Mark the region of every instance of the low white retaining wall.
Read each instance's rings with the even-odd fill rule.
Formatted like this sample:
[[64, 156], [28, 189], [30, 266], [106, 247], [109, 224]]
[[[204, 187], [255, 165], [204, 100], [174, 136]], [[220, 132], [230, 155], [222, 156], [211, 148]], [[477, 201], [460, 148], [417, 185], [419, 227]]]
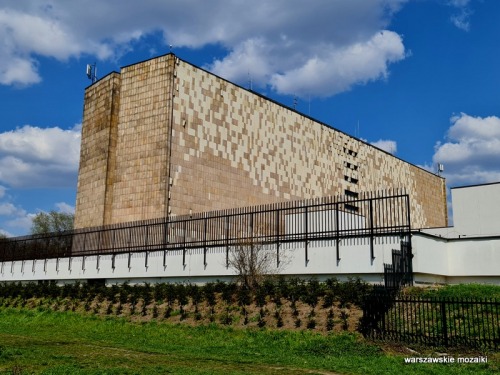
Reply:
[[[186, 281], [198, 283], [214, 280], [229, 279], [235, 277], [235, 270], [226, 266], [226, 247], [207, 249], [205, 266], [203, 248], [186, 250], [184, 266], [182, 250], [164, 252], [160, 251], [132, 253], [116, 255], [113, 268], [113, 255], [107, 255], [52, 259], [6, 262], [0, 263], [0, 281], [27, 281], [48, 280], [69, 281], [95, 279], [105, 279], [107, 284], [127, 281], [132, 282]], [[343, 245], [341, 241], [339, 251], [341, 260], [337, 262], [335, 244], [331, 242], [311, 241], [307, 250], [308, 259], [306, 263], [306, 249], [304, 243], [289, 244], [280, 246], [280, 268], [276, 263], [276, 247], [267, 249], [273, 254], [272, 263], [280, 273], [286, 275], [315, 276], [321, 279], [334, 276], [343, 279], [352, 276], [358, 276], [371, 282], [383, 282], [383, 264], [391, 262], [392, 249], [399, 249], [399, 237], [397, 238], [387, 238], [374, 244], [375, 259], [371, 260], [371, 252], [368, 240], [358, 241], [358, 244]]]
[[[235, 270], [226, 267], [226, 247], [207, 249], [205, 266], [203, 248], [186, 250], [184, 266], [182, 250], [164, 252], [156, 251], [147, 253], [143, 252], [116, 255], [113, 268], [113, 256], [108, 255], [38, 260], [31, 260], [0, 263], [0, 281], [23, 281], [56, 280], [63, 282], [94, 279], [104, 279], [108, 284], [127, 281], [131, 283], [144, 282], [187, 282], [200, 283], [217, 280], [227, 280], [235, 277]], [[441, 283], [487, 283], [500, 284], [500, 238], [464, 239], [448, 239], [415, 233], [412, 237], [414, 278], [415, 284]], [[370, 245], [367, 239], [361, 240], [356, 244], [346, 244], [341, 242], [339, 250], [341, 260], [337, 263], [335, 243], [331, 242], [311, 241], [308, 247], [308, 263], [305, 256], [306, 252], [304, 243], [284, 245], [280, 247], [280, 258], [283, 264], [279, 269], [279, 274], [309, 277], [314, 276], [323, 279], [330, 277], [336, 277], [342, 280], [356, 275], [369, 282], [383, 283], [384, 263], [392, 263], [392, 249], [399, 249], [399, 237], [378, 239], [374, 245], [375, 259], [371, 259]], [[276, 247], [269, 251], [276, 252]]]

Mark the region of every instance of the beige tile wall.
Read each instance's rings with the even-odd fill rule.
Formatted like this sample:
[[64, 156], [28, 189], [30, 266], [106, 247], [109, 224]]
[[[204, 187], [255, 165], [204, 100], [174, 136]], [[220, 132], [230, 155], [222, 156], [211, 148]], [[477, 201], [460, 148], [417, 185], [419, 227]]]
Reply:
[[[112, 182], [108, 180], [112, 193], [112, 204], [106, 208], [107, 224], [165, 216], [169, 212], [174, 215], [268, 203], [284, 200], [343, 194], [347, 190], [354, 192], [383, 190], [393, 188], [405, 188], [410, 195], [414, 227], [446, 225], [446, 205], [444, 180], [347, 135], [312, 120], [292, 110], [232, 84], [171, 55], [167, 55], [121, 69], [120, 119], [117, 129], [116, 158]], [[88, 186], [83, 184], [78, 193], [78, 198], [87, 196]], [[86, 101], [101, 101], [100, 97], [86, 95]], [[92, 104], [87, 111], [95, 111], [99, 104]], [[84, 125], [91, 127], [90, 122], [94, 115], [90, 115]], [[82, 144], [86, 142], [84, 129]]]
[[77, 191], [77, 197], [75, 213], [75, 227], [79, 228], [100, 225], [104, 222], [105, 212], [109, 207], [112, 198], [108, 187], [112, 185], [114, 169], [112, 165], [115, 158], [116, 131], [118, 124], [118, 118], [117, 113], [119, 108], [120, 90], [120, 74], [112, 73], [87, 89], [85, 93], [80, 162]]

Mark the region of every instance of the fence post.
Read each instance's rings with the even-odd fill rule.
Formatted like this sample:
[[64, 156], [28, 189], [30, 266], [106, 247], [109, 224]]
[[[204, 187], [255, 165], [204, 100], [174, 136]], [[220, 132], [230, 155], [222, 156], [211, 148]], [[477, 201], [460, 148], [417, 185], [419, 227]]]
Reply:
[[336, 243], [336, 250], [337, 266], [341, 260], [340, 255], [340, 248], [339, 250], [340, 242], [340, 231], [339, 224], [340, 226], [339, 219], [339, 205], [337, 202], [335, 205], [335, 217]]
[[203, 250], [204, 258], [204, 265], [206, 268], [207, 264], [207, 217], [205, 217], [204, 220], [204, 235], [203, 240], [204, 252]]
[[277, 267], [279, 267], [280, 261], [280, 210], [278, 209], [274, 212], [276, 212], [276, 225], [275, 234], [276, 240], [277, 258]]
[[370, 196], [369, 201], [369, 206], [370, 226], [370, 248], [371, 258], [372, 262], [375, 258], [374, 253], [374, 231], [373, 212], [373, 200]]
[[183, 258], [182, 260], [184, 268], [186, 265], [186, 239], [187, 225], [187, 221], [185, 218], [183, 224], [184, 222], [183, 239]]
[[440, 304], [441, 308], [441, 314], [442, 326], [443, 324], [442, 330], [443, 340], [445, 347], [448, 347], [448, 332], [447, 328], [446, 311], [446, 303], [444, 299], [443, 299]]
[[309, 261], [308, 252], [308, 242], [309, 244], [308, 237], [308, 206], [306, 206], [305, 209], [304, 214], [305, 212], [305, 250], [305, 261], [306, 265], [307, 265]]
[[229, 266], [229, 216], [226, 212], [226, 221], [225, 219], [226, 225], [226, 239], [225, 237], [226, 243], [226, 268], [230, 267]]

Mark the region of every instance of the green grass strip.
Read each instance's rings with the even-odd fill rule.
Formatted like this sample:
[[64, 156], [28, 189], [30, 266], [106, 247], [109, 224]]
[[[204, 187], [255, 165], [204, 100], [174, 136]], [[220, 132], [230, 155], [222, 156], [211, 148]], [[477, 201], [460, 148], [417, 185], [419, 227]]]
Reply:
[[212, 325], [195, 327], [152, 322], [143, 324], [133, 323], [117, 318], [102, 318], [80, 315], [75, 313], [6, 308], [0, 308], [0, 373], [13, 374], [225, 374], [428, 374], [493, 374], [499, 371], [498, 355], [492, 353], [487, 364], [404, 364], [404, 355], [387, 355], [380, 347], [367, 343], [354, 334], [334, 335], [326, 336], [306, 331], [287, 331], [248, 329], [244, 330]]

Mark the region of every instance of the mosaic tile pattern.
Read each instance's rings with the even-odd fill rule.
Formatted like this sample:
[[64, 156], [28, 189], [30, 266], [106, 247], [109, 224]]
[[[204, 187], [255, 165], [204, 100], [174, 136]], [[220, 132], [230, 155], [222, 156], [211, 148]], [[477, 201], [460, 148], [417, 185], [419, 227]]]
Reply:
[[[116, 162], [108, 188], [112, 193], [107, 196], [113, 202], [101, 213], [103, 207], [95, 207], [95, 221], [87, 219], [78, 222], [82, 226], [107, 224], [160, 217], [170, 214], [177, 215], [305, 198], [399, 188], [405, 188], [411, 197], [413, 227], [446, 225], [446, 199], [443, 179], [338, 131], [328, 127], [285, 107], [215, 76], [171, 55], [167, 55], [130, 66], [122, 69], [116, 149]], [[96, 144], [85, 140], [86, 126], [91, 127], [100, 104], [87, 102], [102, 101], [101, 97], [86, 95], [84, 130], [82, 145], [86, 142], [86, 152], [99, 154]], [[83, 199], [90, 190], [83, 184], [78, 190], [78, 199]], [[83, 210], [75, 215], [89, 217], [92, 208]], [[100, 89], [103, 84], [101, 80], [87, 91]], [[96, 172], [101, 167], [97, 162], [94, 166]]]

